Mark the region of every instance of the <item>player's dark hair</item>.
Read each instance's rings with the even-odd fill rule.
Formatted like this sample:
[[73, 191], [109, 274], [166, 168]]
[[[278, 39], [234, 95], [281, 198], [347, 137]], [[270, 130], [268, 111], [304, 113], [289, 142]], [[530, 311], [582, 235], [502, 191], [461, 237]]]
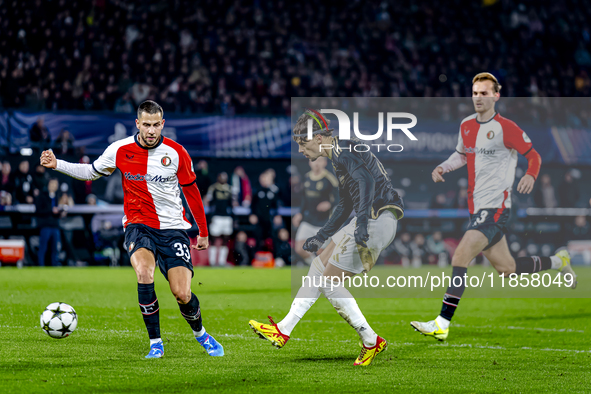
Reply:
[[161, 106], [155, 102], [151, 100], [147, 100], [140, 104], [140, 105], [137, 110], [137, 118], [140, 119], [142, 111], [148, 114], [154, 114], [159, 113], [163, 116], [163, 110]]
[[312, 131], [315, 135], [319, 134], [323, 136], [332, 136], [333, 129], [328, 128], [330, 124], [330, 120], [327, 119], [320, 114], [319, 110], [306, 110], [298, 119], [292, 131], [294, 136], [292, 137], [296, 143], [299, 143], [308, 141], [307, 136], [301, 136], [301, 134], [308, 134], [308, 120], [312, 120]]

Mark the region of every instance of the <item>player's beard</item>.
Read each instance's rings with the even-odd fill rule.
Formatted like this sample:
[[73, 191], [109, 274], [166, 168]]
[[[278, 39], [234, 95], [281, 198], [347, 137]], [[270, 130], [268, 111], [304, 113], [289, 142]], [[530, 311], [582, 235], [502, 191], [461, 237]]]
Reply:
[[140, 134], [142, 141], [145, 146], [149, 148], [156, 146], [160, 140], [161, 136], [156, 137], [153, 143], [149, 143], [146, 137]]

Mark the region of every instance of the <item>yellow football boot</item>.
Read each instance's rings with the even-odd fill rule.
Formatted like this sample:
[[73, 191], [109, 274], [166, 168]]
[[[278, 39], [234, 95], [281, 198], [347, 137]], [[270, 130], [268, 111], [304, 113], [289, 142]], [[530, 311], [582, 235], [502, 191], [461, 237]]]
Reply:
[[354, 366], [369, 366], [373, 361], [378, 354], [386, 350], [388, 345], [387, 341], [379, 336], [378, 335], [376, 343], [373, 347], [367, 348], [361, 341], [360, 344], [362, 349], [360, 354], [354, 363]]
[[249, 325], [253, 330], [261, 339], [265, 339], [271, 342], [273, 346], [279, 349], [283, 347], [290, 338], [290, 337], [282, 333], [274, 322], [270, 315], [268, 317], [271, 324], [260, 323], [254, 320], [249, 320]]

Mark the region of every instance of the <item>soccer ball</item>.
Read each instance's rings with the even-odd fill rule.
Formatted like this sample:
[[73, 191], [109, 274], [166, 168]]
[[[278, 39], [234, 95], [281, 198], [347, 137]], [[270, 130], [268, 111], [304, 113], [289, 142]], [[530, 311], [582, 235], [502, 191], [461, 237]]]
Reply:
[[41, 315], [40, 320], [40, 324], [43, 331], [53, 338], [63, 338], [68, 336], [77, 328], [77, 315], [73, 307], [65, 303], [59, 302], [54, 302], [47, 306]]

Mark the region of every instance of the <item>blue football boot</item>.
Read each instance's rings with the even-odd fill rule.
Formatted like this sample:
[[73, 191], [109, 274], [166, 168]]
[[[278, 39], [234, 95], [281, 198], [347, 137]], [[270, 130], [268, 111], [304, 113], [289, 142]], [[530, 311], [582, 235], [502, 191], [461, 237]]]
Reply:
[[207, 332], [200, 337], [196, 337], [196, 339], [204, 348], [210, 356], [224, 356], [224, 350], [221, 344], [220, 344], [210, 335]]
[[163, 355], [163, 342], [161, 341], [159, 342], [151, 345], [150, 348], [150, 352], [144, 357], [148, 359], [151, 358], [161, 358]]

